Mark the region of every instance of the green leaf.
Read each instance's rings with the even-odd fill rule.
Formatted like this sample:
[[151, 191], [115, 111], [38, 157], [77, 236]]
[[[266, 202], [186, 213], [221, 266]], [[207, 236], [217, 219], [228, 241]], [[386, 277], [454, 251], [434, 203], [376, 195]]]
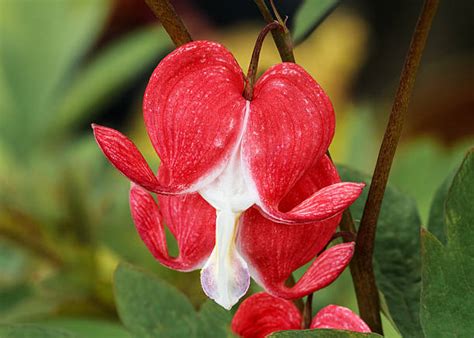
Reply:
[[81, 338], [105, 338], [109, 337], [118, 338], [131, 338], [131, 335], [127, 332], [125, 328], [118, 324], [113, 322], [103, 320], [93, 319], [63, 318], [59, 319], [53, 319], [37, 322], [43, 326], [54, 329], [65, 329]]
[[474, 306], [473, 292], [474, 268], [474, 212], [473, 208], [474, 194], [474, 149], [471, 149], [465, 158], [452, 183], [447, 195], [445, 207], [445, 225], [446, 245], [442, 244], [435, 236], [426, 230], [422, 231], [422, 268], [421, 321], [426, 337], [470, 337], [474, 331], [474, 316], [472, 310]]
[[445, 204], [448, 193], [453, 180], [457, 170], [451, 173], [437, 190], [433, 199], [429, 215], [428, 225], [427, 227], [430, 232], [435, 235], [438, 240], [444, 244], [446, 244], [445, 221], [444, 222], [445, 214]]
[[[408, 337], [423, 337], [419, 318], [420, 276], [421, 266], [419, 248], [419, 234], [421, 222], [414, 200], [398, 191], [392, 187], [388, 186], [385, 193], [378, 222], [374, 258], [374, 264], [377, 283], [380, 290], [383, 294], [387, 305], [390, 312], [388, 316], [392, 318], [401, 334]], [[344, 167], [339, 167], [342, 180], [359, 182], [364, 181], [368, 184], [360, 198], [350, 208], [357, 227], [361, 218], [367, 195], [370, 181], [368, 177], [357, 172]]]
[[379, 335], [374, 333], [361, 333], [350, 331], [341, 330], [319, 329], [314, 329], [312, 330], [295, 330], [281, 331], [273, 333], [268, 337], [274, 337], [283, 338], [287, 337], [296, 338], [314, 337], [323, 338], [370, 338], [383, 337]]
[[185, 296], [177, 290], [159, 279], [139, 269], [128, 264], [120, 264], [115, 273], [115, 292], [118, 312], [122, 321], [135, 337], [143, 338], [166, 337], [187, 337], [194, 336], [194, 327], [196, 320], [196, 314], [191, 304]]
[[391, 172], [389, 183], [394, 185], [402, 191], [414, 197], [417, 202], [418, 207], [424, 225], [427, 221], [433, 197], [438, 187], [442, 184], [448, 173], [457, 169], [465, 154], [465, 150], [471, 145], [474, 140], [467, 140], [454, 145], [448, 149], [435, 140], [428, 138], [423, 138], [402, 145], [397, 153]]
[[25, 283], [19, 283], [8, 287], [0, 289], [0, 315], [5, 312], [9, 311], [13, 308], [18, 304], [28, 298], [32, 296], [33, 292], [31, 286]]
[[295, 17], [293, 22], [293, 26], [291, 30], [295, 44], [299, 44], [301, 42], [314, 31], [317, 27], [343, 0], [304, 0], [295, 13]]
[[198, 321], [197, 338], [205, 338], [209, 337], [209, 332], [212, 332], [214, 337], [228, 337], [233, 336], [230, 329], [230, 325], [232, 318], [232, 313], [226, 310], [211, 300], [207, 300], [202, 306], [198, 314]]
[[118, 96], [121, 89], [131, 81], [136, 80], [138, 76], [151, 66], [157, 63], [160, 55], [165, 53], [171, 47], [169, 39], [164, 30], [157, 27], [150, 27], [133, 33], [113, 44], [98, 56], [83, 69], [78, 72], [77, 77], [61, 102], [56, 123], [50, 129], [60, 128], [86, 118], [98, 111], [102, 105]]
[[78, 338], [77, 336], [70, 332], [58, 329], [48, 328], [37, 325], [29, 325], [10, 325], [0, 326], [0, 338]]

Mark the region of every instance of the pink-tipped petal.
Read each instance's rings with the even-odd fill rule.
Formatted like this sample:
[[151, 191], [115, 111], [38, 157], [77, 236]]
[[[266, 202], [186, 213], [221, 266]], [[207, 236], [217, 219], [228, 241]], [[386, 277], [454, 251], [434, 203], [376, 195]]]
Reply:
[[278, 210], [278, 205], [282, 199], [313, 164], [323, 157], [333, 136], [335, 124], [333, 108], [328, 97], [312, 77], [298, 65], [291, 63], [282, 63], [271, 68], [260, 78], [255, 87], [254, 98], [251, 102], [248, 124], [242, 140], [242, 147], [243, 159], [249, 178], [256, 187], [260, 200], [259, 204], [263, 209]]
[[[215, 239], [215, 210], [197, 194], [190, 194], [174, 196], [159, 195], [158, 200], [160, 204], [160, 209], [152, 196], [144, 189], [137, 185], [132, 185], [130, 192], [130, 204], [132, 216], [138, 232], [141, 238], [155, 258], [164, 265], [172, 269], [182, 271], [190, 271], [200, 268], [211, 253]], [[168, 227], [178, 243], [179, 253], [178, 257], [171, 257], [168, 252], [164, 226], [164, 221]]]
[[143, 104], [145, 124], [152, 143], [162, 162], [158, 175], [160, 182], [167, 185], [180, 187], [188, 191], [195, 191], [218, 176], [240, 140], [246, 113], [246, 102], [242, 95], [244, 83], [242, 71], [231, 53], [220, 44], [207, 41], [195, 41], [179, 47], [162, 60], [153, 73], [146, 89]]
[[301, 315], [299, 311], [292, 302], [279, 298], [274, 297], [266, 293], [257, 293], [246, 299], [240, 306], [233, 318], [231, 327], [234, 333], [244, 338], [263, 338], [274, 332], [284, 330], [294, 330], [301, 329]]
[[262, 212], [269, 218], [277, 222], [289, 224], [295, 223], [320, 221], [332, 217], [341, 212], [351, 205], [360, 195], [365, 185], [364, 183], [344, 182], [340, 182], [323, 188], [312, 195], [294, 208], [288, 212], [282, 212], [274, 208], [262, 207]]
[[[294, 288], [288, 289], [283, 285], [292, 272], [314, 259], [324, 248], [332, 237], [341, 218], [341, 213], [337, 214], [333, 217], [320, 222], [291, 225], [277, 223], [265, 218], [255, 207], [246, 211], [242, 216], [239, 227], [238, 242], [240, 252], [248, 264], [252, 275], [266, 290], [277, 296], [291, 298], [295, 298], [323, 287], [335, 278], [344, 267], [336, 264], [337, 271], [330, 271], [325, 267], [327, 252], [320, 256], [313, 264], [309, 270]], [[297, 183], [293, 189], [288, 193], [279, 205], [280, 209], [284, 211], [292, 209], [310, 196], [313, 192], [340, 181], [335, 167], [327, 156], [323, 156]], [[343, 258], [349, 260], [348, 254], [352, 254], [352, 244], [348, 244], [337, 256], [336, 260]], [[334, 252], [335, 248], [328, 252]]]
[[335, 329], [340, 330], [346, 330], [364, 333], [370, 333], [371, 331], [367, 324], [357, 315], [349, 309], [344, 307], [333, 305], [329, 305], [318, 312], [316, 316], [313, 319], [310, 328], [314, 329], [319, 328]]
[[153, 172], [140, 152], [131, 140], [116, 130], [98, 125], [94, 124], [92, 126], [96, 141], [102, 151], [108, 159], [119, 171], [133, 182], [151, 191], [159, 193], [172, 193], [177, 192], [171, 187], [165, 187], [161, 186]]
[[265, 286], [270, 294], [287, 299], [297, 299], [314, 292], [327, 286], [333, 282], [340, 275], [350, 262], [354, 251], [354, 242], [336, 245], [326, 250], [320, 256], [319, 255], [306, 272], [296, 284], [290, 288], [286, 287], [284, 281], [277, 282], [269, 281]]

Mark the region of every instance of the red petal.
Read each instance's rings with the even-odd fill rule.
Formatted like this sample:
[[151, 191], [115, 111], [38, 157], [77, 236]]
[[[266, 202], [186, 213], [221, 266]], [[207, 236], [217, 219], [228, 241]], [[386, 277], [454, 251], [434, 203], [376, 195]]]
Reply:
[[251, 105], [248, 123], [242, 142], [243, 160], [259, 194], [261, 207], [267, 210], [277, 210], [281, 200], [310, 167], [323, 156], [327, 149], [333, 136], [335, 123], [333, 109], [329, 99], [322, 89], [308, 73], [298, 65], [291, 63], [283, 63], [270, 68], [260, 79], [256, 84], [254, 98]]
[[[160, 211], [152, 196], [141, 187], [133, 185], [130, 192], [130, 203], [132, 215], [139, 235], [153, 255], [164, 265], [175, 270], [188, 271], [200, 268], [210, 254], [214, 245], [215, 237], [215, 210], [196, 193], [176, 196], [170, 196], [158, 195], [161, 211]], [[179, 249], [179, 256], [175, 258], [169, 256], [168, 252], [163, 222], [165, 222], [177, 241]]]
[[92, 127], [96, 141], [104, 154], [116, 168], [133, 182], [145, 188], [150, 191], [162, 193], [172, 193], [173, 189], [161, 186], [153, 172], [150, 168], [140, 152], [133, 143], [125, 136], [119, 132], [113, 129], [93, 124]]
[[276, 222], [290, 224], [304, 222], [312, 222], [326, 219], [332, 217], [349, 207], [360, 195], [365, 185], [364, 183], [345, 182], [341, 182], [326, 187], [316, 192], [308, 198], [291, 210], [285, 213], [273, 208], [265, 206], [261, 208], [266, 217]]
[[262, 338], [276, 331], [286, 330], [301, 329], [301, 314], [293, 303], [283, 299], [277, 298], [265, 293], [258, 293], [249, 297], [241, 304], [232, 321], [232, 330], [241, 337], [246, 338]]
[[242, 95], [244, 83], [242, 71], [231, 53], [219, 44], [206, 41], [195, 41], [180, 47], [163, 59], [157, 67], [150, 79], [144, 97], [143, 106], [145, 122], [149, 136], [162, 162], [159, 173], [160, 182], [172, 186], [178, 186], [189, 191], [195, 191], [218, 175], [229, 158], [232, 151], [240, 140], [246, 112], [246, 102]]
[[318, 312], [316, 316], [313, 319], [310, 328], [323, 328], [345, 330], [353, 331], [358, 332], [367, 333], [372, 332], [368, 326], [359, 316], [354, 313], [349, 309], [344, 307], [333, 305], [329, 305]]
[[350, 262], [354, 251], [354, 242], [349, 243], [345, 243], [334, 246], [329, 249], [324, 251], [321, 255], [317, 257], [310, 267], [294, 287], [288, 288], [284, 285], [284, 281], [280, 282], [279, 284], [275, 283], [268, 284], [266, 287], [270, 293], [282, 298], [291, 299], [301, 298], [302, 297], [325, 287], [332, 283], [340, 275]]
[[[352, 253], [352, 243], [346, 246], [335, 259], [344, 258], [343, 265], [336, 264], [332, 267], [337, 268], [333, 271], [324, 265], [327, 252], [317, 259], [305, 275], [294, 288], [288, 289], [283, 285], [292, 272], [312, 260], [326, 245], [334, 233], [341, 218], [340, 214], [321, 222], [293, 225], [282, 224], [273, 222], [261, 215], [255, 207], [248, 210], [242, 215], [238, 238], [239, 250], [249, 265], [253, 277], [270, 292], [278, 297], [297, 298], [327, 285], [343, 270]], [[340, 180], [335, 168], [330, 160], [325, 155], [319, 163], [313, 166], [301, 180], [297, 183], [292, 191], [279, 203], [282, 210], [290, 210], [307, 198], [313, 192]]]

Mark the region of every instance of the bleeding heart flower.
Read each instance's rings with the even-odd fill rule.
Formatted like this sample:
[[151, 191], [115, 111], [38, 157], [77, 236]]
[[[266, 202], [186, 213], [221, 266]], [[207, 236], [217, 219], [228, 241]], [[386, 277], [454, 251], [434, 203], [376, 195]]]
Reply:
[[[251, 275], [271, 293], [289, 298], [303, 295], [329, 284], [349, 262], [353, 250], [353, 244], [339, 245], [322, 254], [313, 264], [305, 276], [291, 289], [285, 287], [284, 282], [294, 270], [314, 258], [329, 241], [340, 219], [340, 213], [358, 197], [364, 185], [350, 182], [341, 183], [333, 164], [325, 154], [334, 133], [334, 112], [329, 99], [317, 83], [298, 65], [291, 63], [278, 64], [266, 71], [256, 84], [251, 102], [243, 97], [245, 77], [233, 56], [221, 44], [205, 41], [196, 41], [180, 47], [163, 59], [155, 70], [146, 89], [143, 105], [145, 124], [152, 143], [161, 161], [158, 174], [154, 174], [139, 151], [130, 140], [116, 130], [94, 125], [94, 133], [99, 146], [112, 164], [133, 182], [130, 198], [132, 213], [139, 234], [157, 259], [170, 268], [187, 271], [202, 267], [201, 280], [205, 293], [226, 308], [230, 308], [247, 290]], [[167, 224], [179, 244], [180, 255], [174, 258], [168, 256], [162, 223]], [[158, 194], [158, 206], [148, 191]]]
[[[289, 330], [302, 330], [302, 317], [297, 307], [290, 301], [274, 297], [265, 293], [257, 293], [248, 298], [241, 304], [232, 321], [232, 330], [241, 337], [246, 338], [262, 338], [276, 331]], [[334, 305], [329, 305], [319, 311], [312, 320], [309, 329], [332, 329], [345, 330], [366, 333], [372, 332], [367, 324], [348, 308]]]

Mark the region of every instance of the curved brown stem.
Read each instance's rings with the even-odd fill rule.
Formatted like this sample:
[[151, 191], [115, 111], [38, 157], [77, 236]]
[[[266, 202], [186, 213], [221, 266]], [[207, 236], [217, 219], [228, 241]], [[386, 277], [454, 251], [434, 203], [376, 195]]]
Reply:
[[[290, 33], [284, 24], [284, 30], [276, 30], [272, 31], [272, 35], [280, 55], [282, 61], [287, 62], [295, 62], [295, 58], [293, 52], [293, 46]], [[264, 19], [268, 23], [274, 22], [274, 18], [266, 4], [264, 0], [253, 0], [259, 9]]]
[[375, 333], [383, 333], [380, 318], [380, 310], [379, 297], [373, 271], [373, 256], [377, 222], [394, 155], [398, 144], [412, 93], [416, 75], [432, 21], [438, 6], [439, 0], [425, 0], [423, 7], [419, 16], [401, 74], [399, 85], [395, 98], [374, 171], [367, 199], [358, 232], [352, 267], [356, 270], [355, 274], [361, 277], [361, 281], [354, 281], [361, 316]]
[[247, 75], [247, 79], [243, 95], [247, 99], [245, 100], [251, 101], [253, 96], [253, 89], [256, 79], [259, 58], [263, 42], [268, 32], [279, 29], [283, 29], [279, 22], [273, 21], [265, 26], [261, 31], [256, 41], [249, 66]]

